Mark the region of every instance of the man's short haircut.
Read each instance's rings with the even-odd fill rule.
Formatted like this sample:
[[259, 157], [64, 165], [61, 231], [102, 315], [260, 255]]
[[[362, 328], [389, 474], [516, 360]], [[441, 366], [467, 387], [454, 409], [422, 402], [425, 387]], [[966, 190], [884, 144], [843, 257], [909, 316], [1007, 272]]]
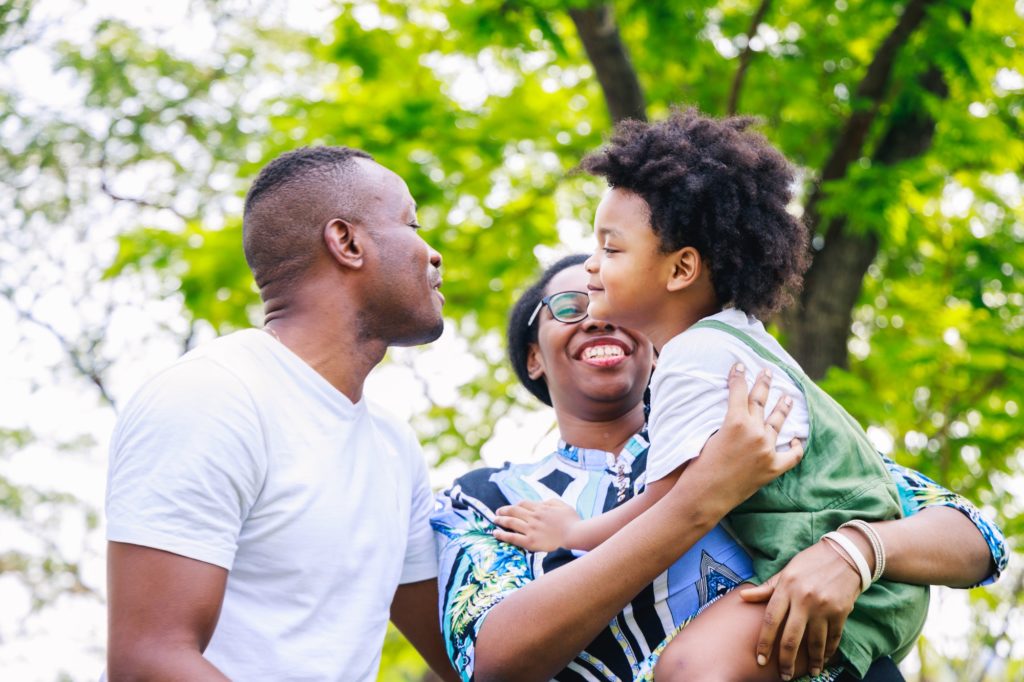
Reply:
[[518, 378], [527, 390], [548, 406], [552, 405], [549, 391], [545, 379], [531, 379], [527, 367], [529, 344], [538, 342], [538, 331], [540, 324], [540, 316], [535, 320], [533, 325], [526, 324], [536, 307], [543, 297], [550, 281], [560, 272], [568, 268], [582, 264], [589, 258], [583, 253], [564, 257], [546, 269], [538, 280], [527, 289], [515, 303], [510, 314], [507, 332], [508, 352], [511, 364]]
[[667, 120], [655, 123], [628, 120], [619, 123], [608, 145], [582, 159], [580, 169], [606, 179], [611, 187], [631, 191], [644, 199], [650, 208], [650, 222], [665, 254], [688, 246], [695, 248], [705, 261], [720, 305], [733, 305], [752, 315], [766, 316], [790, 303], [792, 293], [798, 291], [808, 263], [808, 235], [802, 223], [786, 209], [792, 193], [795, 171], [785, 158], [763, 137], [746, 129], [755, 121], [747, 116], [716, 119], [703, 116], [696, 109], [674, 109]]
[[352, 187], [359, 182], [356, 159], [372, 159], [371, 155], [361, 150], [344, 147], [319, 146], [302, 148], [283, 154], [272, 161], [261, 170], [246, 196], [243, 221], [243, 245], [246, 260], [260, 289], [272, 284], [291, 284], [301, 277], [314, 261], [322, 244], [322, 228], [330, 218], [341, 217], [351, 220], [359, 211], [360, 199]]

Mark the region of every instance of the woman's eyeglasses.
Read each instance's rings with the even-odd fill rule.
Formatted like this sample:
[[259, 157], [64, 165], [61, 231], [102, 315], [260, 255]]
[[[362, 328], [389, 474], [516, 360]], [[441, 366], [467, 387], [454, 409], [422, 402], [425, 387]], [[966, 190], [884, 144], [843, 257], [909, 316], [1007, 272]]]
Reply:
[[537, 317], [543, 306], [547, 306], [553, 318], [560, 322], [568, 324], [579, 322], [586, 318], [588, 314], [589, 297], [587, 293], [576, 291], [566, 291], [552, 294], [541, 299], [529, 319], [527, 326], [531, 326]]

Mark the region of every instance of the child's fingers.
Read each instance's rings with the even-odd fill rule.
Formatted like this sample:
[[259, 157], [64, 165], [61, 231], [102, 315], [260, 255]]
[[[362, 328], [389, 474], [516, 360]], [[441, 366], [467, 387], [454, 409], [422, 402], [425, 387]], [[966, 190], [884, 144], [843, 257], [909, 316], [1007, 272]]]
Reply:
[[528, 540], [524, 535], [503, 530], [499, 528], [493, 529], [493, 536], [499, 541], [515, 545], [522, 548]]
[[776, 437], [780, 433], [784, 422], [789, 415], [793, 404], [792, 398], [788, 396], [783, 396], [777, 402], [772, 412], [769, 416], [765, 423], [766, 427], [772, 429]]
[[525, 534], [529, 529], [527, 522], [514, 516], [495, 516], [494, 523], [502, 529], [506, 529], [521, 534]]
[[742, 600], [749, 603], [762, 603], [768, 601], [774, 592], [775, 588], [774, 581], [772, 580], [756, 586], [741, 588], [739, 593]]
[[759, 373], [753, 387], [750, 392], [748, 400], [748, 408], [751, 415], [760, 421], [764, 420], [764, 411], [771, 383], [771, 368], [766, 368]]
[[745, 366], [741, 363], [735, 363], [730, 371], [728, 378], [728, 412], [737, 415], [743, 415], [747, 413], [747, 407], [748, 389], [746, 381], [746, 371]]

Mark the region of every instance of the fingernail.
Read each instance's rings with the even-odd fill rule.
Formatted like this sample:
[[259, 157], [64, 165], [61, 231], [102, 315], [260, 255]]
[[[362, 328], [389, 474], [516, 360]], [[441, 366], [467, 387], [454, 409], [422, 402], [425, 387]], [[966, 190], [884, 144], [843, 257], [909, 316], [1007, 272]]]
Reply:
[[788, 396], [784, 398], [784, 404], [788, 407], [792, 406], [794, 400], [790, 397]]
[[792, 675], [789, 672], [787, 672], [781, 673], [781, 679], [787, 682], [792, 679]]
[[767, 664], [767, 660], [766, 656], [762, 654], [758, 654], [757, 658], [757, 662], [759, 666], [764, 666]]
[[745, 371], [745, 367], [742, 363], [738, 363], [735, 367], [735, 371], [738, 373], [744, 373]]
[[772, 369], [770, 368], [764, 368], [764, 373], [767, 378], [771, 378], [772, 376]]
[[812, 677], [817, 676], [820, 674], [821, 670], [819, 667], [814, 667], [810, 668], [809, 672]]

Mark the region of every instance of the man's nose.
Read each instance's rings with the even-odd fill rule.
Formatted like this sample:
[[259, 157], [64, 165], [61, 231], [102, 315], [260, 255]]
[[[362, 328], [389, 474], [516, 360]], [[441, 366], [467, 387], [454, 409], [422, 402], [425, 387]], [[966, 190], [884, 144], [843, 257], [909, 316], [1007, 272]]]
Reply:
[[428, 247], [429, 249], [430, 262], [435, 268], [440, 269], [442, 262], [442, 257], [440, 253], [436, 250], [431, 247]]

